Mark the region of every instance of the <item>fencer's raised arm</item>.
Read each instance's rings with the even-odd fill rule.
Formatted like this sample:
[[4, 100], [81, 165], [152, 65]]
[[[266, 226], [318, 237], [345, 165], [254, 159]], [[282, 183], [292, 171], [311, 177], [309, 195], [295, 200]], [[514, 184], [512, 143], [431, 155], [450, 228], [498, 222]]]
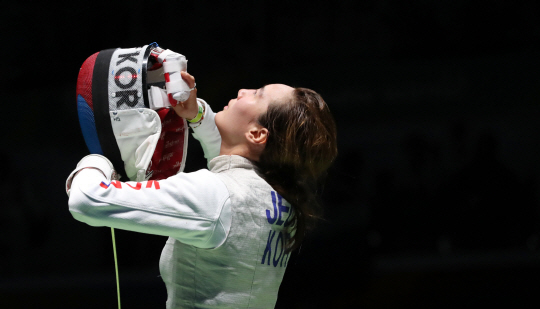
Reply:
[[[197, 88], [193, 89], [188, 99], [173, 106], [169, 104], [172, 100], [168, 97], [164, 90], [157, 87], [152, 87], [149, 96], [151, 106], [158, 107], [166, 107], [171, 106], [175, 111], [178, 116], [186, 119], [193, 130], [193, 136], [200, 142], [208, 163], [220, 153], [221, 141], [221, 136], [215, 124], [215, 114], [207, 103], [203, 100], [197, 97]], [[189, 85], [195, 85], [194, 77], [183, 71], [182, 76]]]
[[187, 119], [190, 126], [193, 130], [193, 136], [200, 142], [208, 163], [214, 158], [218, 156], [220, 152], [221, 142], [221, 136], [215, 124], [215, 114], [207, 102], [197, 97], [197, 89], [195, 88], [195, 78], [187, 72], [182, 72], [181, 75], [184, 80], [190, 87], [194, 88], [190, 93], [189, 98], [185, 101], [178, 104], [172, 107], [179, 116]]
[[88, 155], [81, 160], [66, 182], [66, 190], [69, 196], [69, 210], [75, 219], [93, 226], [105, 226], [138, 232], [172, 237], [184, 243], [201, 248], [214, 248], [225, 242], [231, 223], [231, 213], [229, 193], [224, 183], [213, 173], [205, 169], [190, 173], [181, 173], [159, 181], [123, 182], [112, 180], [113, 167], [105, 157], [98, 155]]
[[[183, 101], [177, 102], [172, 98], [167, 87], [167, 93], [162, 89], [155, 87], [151, 88], [149, 97], [152, 105], [158, 107], [166, 107], [171, 106], [179, 117], [185, 118], [194, 132], [192, 136], [200, 142], [208, 163], [214, 158], [218, 156], [220, 152], [221, 142], [221, 136], [215, 124], [215, 114], [207, 103], [203, 100], [197, 97], [197, 90], [194, 76], [182, 70], [178, 75], [189, 88], [189, 97]], [[171, 51], [167, 50], [162, 52], [159, 56], [164, 54]], [[171, 56], [164, 56], [168, 58]]]
[[217, 127], [215, 123], [215, 114], [210, 107], [204, 100], [197, 98], [198, 104], [201, 104], [204, 108], [204, 115], [200, 122], [196, 123], [192, 123], [188, 124], [193, 128], [193, 137], [199, 141], [203, 150], [205, 158], [206, 158], [208, 163], [214, 158], [218, 156], [220, 152], [221, 144], [221, 136]]

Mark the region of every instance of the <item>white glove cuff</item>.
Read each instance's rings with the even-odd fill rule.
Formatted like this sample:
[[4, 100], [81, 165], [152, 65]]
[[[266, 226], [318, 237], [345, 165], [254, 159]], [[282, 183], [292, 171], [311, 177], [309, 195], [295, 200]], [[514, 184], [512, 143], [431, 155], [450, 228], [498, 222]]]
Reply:
[[103, 173], [109, 183], [113, 179], [118, 179], [116, 172], [111, 162], [105, 157], [101, 155], [97, 154], [91, 154], [82, 158], [77, 165], [74, 171], [72, 171], [66, 181], [66, 192], [69, 197], [71, 185], [74, 177], [76, 173], [85, 168], [94, 168], [99, 170]]

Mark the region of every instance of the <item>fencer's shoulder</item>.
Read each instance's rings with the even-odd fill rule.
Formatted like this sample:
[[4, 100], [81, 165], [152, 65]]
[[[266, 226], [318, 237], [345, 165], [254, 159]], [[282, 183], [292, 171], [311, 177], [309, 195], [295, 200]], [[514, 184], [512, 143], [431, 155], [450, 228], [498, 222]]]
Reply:
[[207, 169], [201, 169], [196, 171], [190, 172], [185, 172], [179, 173], [168, 178], [167, 179], [168, 182], [172, 182], [176, 187], [180, 186], [183, 188], [182, 190], [190, 188], [190, 190], [202, 187], [209, 191], [223, 191], [220, 189], [224, 188], [224, 184], [221, 178], [217, 176], [217, 174]]

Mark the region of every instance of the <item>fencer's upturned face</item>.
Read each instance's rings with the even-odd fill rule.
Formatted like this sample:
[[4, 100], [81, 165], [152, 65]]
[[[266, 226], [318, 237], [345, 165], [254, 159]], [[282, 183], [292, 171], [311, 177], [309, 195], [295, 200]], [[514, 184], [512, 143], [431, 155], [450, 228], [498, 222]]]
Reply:
[[259, 116], [267, 111], [269, 105], [273, 102], [282, 102], [287, 101], [288, 97], [292, 97], [294, 88], [281, 84], [270, 84], [258, 89], [243, 89], [239, 90], [237, 98], [230, 100], [228, 105], [215, 116], [215, 121], [223, 140], [233, 145], [243, 141], [245, 133], [249, 131], [250, 126], [257, 124], [257, 120]]

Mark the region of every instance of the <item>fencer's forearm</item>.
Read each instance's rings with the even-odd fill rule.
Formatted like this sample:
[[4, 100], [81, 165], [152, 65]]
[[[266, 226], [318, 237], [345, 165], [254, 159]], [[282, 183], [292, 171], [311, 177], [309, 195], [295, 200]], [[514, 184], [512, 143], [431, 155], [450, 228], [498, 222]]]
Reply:
[[217, 127], [215, 123], [215, 114], [210, 107], [205, 101], [201, 99], [197, 99], [206, 106], [203, 120], [200, 123], [190, 124], [194, 132], [192, 136], [200, 142], [204, 153], [204, 155], [208, 162], [219, 155], [221, 146], [221, 136]]
[[115, 181], [108, 183], [100, 170], [87, 168], [80, 171], [72, 181], [69, 202], [69, 210], [75, 219], [93, 226], [105, 226], [138, 232], [171, 237], [200, 248], [212, 248], [221, 244], [226, 238], [230, 224], [230, 201], [226, 187], [217, 177], [207, 170], [203, 170], [192, 173], [181, 173], [164, 180], [139, 182], [123, 182]]

